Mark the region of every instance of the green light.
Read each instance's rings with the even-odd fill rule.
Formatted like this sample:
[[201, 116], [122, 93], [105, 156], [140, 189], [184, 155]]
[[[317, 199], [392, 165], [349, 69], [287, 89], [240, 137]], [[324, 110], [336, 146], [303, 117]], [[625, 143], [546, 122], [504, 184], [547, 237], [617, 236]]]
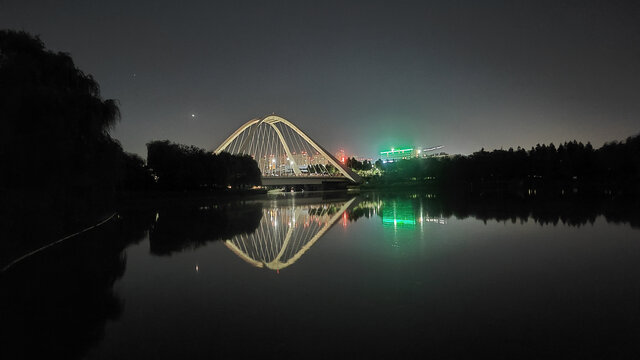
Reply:
[[381, 156], [383, 154], [387, 154], [392, 153], [390, 154], [397, 153], [402, 152], [402, 153], [410, 151], [413, 151], [413, 148], [409, 148], [405, 149], [394, 149], [386, 151], [384, 151], [380, 152]]
[[398, 201], [395, 201], [388, 203], [381, 209], [380, 214], [382, 218], [383, 227], [406, 228], [413, 228], [416, 224], [416, 217], [411, 202], [402, 200]]
[[414, 225], [416, 224], [415, 220], [394, 219], [383, 218], [383, 223], [388, 224], [410, 225]]

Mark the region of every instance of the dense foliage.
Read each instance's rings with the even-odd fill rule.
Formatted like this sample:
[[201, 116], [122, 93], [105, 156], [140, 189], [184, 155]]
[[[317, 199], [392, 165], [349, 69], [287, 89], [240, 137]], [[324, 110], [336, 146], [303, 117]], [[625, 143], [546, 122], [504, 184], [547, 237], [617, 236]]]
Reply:
[[0, 164], [1, 170], [0, 187], [27, 188], [49, 186], [58, 190], [62, 188], [75, 191], [113, 191], [122, 177], [121, 166], [125, 155], [117, 142], [110, 137], [109, 132], [119, 118], [119, 110], [115, 101], [101, 99], [98, 83], [89, 75], [76, 68], [69, 54], [47, 51], [40, 39], [23, 32], [4, 30], [0, 32]]
[[361, 162], [357, 160], [357, 159], [353, 157], [349, 157], [346, 162], [346, 166], [354, 170], [359, 171], [368, 171], [373, 169], [373, 166], [369, 160], [365, 160]]
[[160, 189], [173, 190], [184, 190], [210, 188], [225, 188], [229, 186], [236, 188], [243, 188], [261, 184], [261, 174], [256, 162], [248, 155], [237, 156], [224, 152], [218, 155], [193, 146], [188, 146], [176, 144], [164, 139], [164, 141], [153, 141], [147, 144], [148, 155], [147, 160], [148, 165], [157, 177], [157, 184]]
[[488, 184], [533, 182], [543, 184], [582, 183], [601, 184], [617, 187], [632, 187], [640, 184], [640, 134], [623, 142], [611, 142], [596, 150], [589, 144], [583, 144], [575, 141], [563, 143], [556, 148], [553, 144], [547, 145], [538, 145], [528, 151], [523, 149], [495, 150], [488, 152], [483, 149], [468, 156], [450, 156], [421, 159], [417, 158], [390, 163], [375, 165], [383, 167], [384, 175], [376, 181], [380, 183], [397, 183], [401, 182], [428, 183], [445, 185], [458, 184]]

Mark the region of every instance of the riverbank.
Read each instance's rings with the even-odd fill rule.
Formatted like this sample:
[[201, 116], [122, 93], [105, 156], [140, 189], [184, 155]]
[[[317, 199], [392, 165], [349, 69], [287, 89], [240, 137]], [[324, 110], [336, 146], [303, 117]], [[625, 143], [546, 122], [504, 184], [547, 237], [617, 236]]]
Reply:
[[509, 194], [520, 195], [543, 194], [547, 196], [561, 196], [569, 194], [581, 194], [590, 196], [597, 195], [622, 196], [640, 196], [640, 183], [632, 182], [612, 182], [606, 183], [582, 181], [569, 181], [513, 180], [509, 181], [465, 182], [453, 182], [445, 183], [434, 181], [425, 182], [413, 181], [373, 181], [359, 185], [360, 190], [375, 191], [409, 191], [413, 190], [446, 193], [495, 194]]

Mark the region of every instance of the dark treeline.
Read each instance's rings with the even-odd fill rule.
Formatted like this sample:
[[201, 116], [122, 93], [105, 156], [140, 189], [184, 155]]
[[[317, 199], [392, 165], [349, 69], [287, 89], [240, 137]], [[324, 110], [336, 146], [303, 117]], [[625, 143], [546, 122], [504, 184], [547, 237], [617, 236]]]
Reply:
[[153, 141], [147, 144], [147, 162], [148, 166], [156, 178], [157, 188], [165, 190], [185, 190], [225, 188], [229, 187], [242, 189], [251, 186], [261, 184], [261, 174], [256, 162], [249, 155], [233, 155], [224, 152], [217, 155], [194, 146], [188, 146], [176, 144], [164, 139], [164, 141]]
[[109, 197], [119, 191], [137, 191], [153, 189], [172, 190], [198, 189], [204, 187], [244, 187], [260, 183], [258, 167], [251, 158], [231, 156], [227, 154], [214, 155], [198, 148], [174, 144], [167, 141], [156, 141], [148, 144], [149, 167], [139, 155], [125, 153], [119, 143], [109, 133], [121, 116], [116, 101], [102, 99], [99, 85], [92, 77], [77, 68], [69, 54], [48, 51], [40, 39], [24, 32], [1, 30], [0, 35], [0, 171], [0, 191], [11, 189], [39, 190], [65, 198], [70, 195], [87, 198], [91, 195]]
[[611, 190], [622, 190], [637, 192], [640, 181], [640, 134], [621, 142], [611, 142], [596, 150], [589, 144], [584, 144], [574, 141], [565, 143], [556, 147], [552, 144], [548, 145], [539, 145], [527, 151], [521, 148], [504, 150], [495, 150], [488, 152], [483, 149], [468, 156], [437, 157], [422, 159], [417, 158], [384, 164], [376, 163], [384, 169], [384, 175], [379, 178], [373, 178], [371, 182], [378, 184], [398, 184], [402, 183], [429, 184], [448, 186], [505, 187], [567, 186], [574, 185], [584, 187], [594, 186], [599, 187], [603, 186]]
[[[69, 54], [46, 50], [42, 40], [25, 32], [2, 30], [0, 34], [0, 174], [0, 194], [4, 200], [0, 206], [0, 233], [16, 233], [20, 217], [42, 219], [55, 217], [61, 228], [76, 229], [85, 223], [81, 218], [90, 217], [94, 220], [113, 206], [112, 200], [118, 191], [140, 189], [151, 186], [152, 177], [139, 156], [124, 152], [120, 144], [109, 133], [121, 116], [116, 100], [101, 98], [99, 84], [89, 75], [77, 68]], [[40, 238], [28, 237], [37, 246]], [[53, 228], [50, 234], [59, 234]], [[6, 240], [0, 246], [5, 248]]]
[[24, 32], [1, 30], [0, 35], [0, 173], [0, 189], [41, 189], [62, 194], [113, 193], [124, 178], [124, 162], [130, 157], [108, 133], [121, 117], [115, 100], [105, 100], [101, 98], [99, 85], [92, 77], [78, 69], [69, 55], [65, 53], [56, 53], [46, 50], [42, 41]]
[[119, 143], [110, 136], [109, 132], [121, 117], [116, 101], [102, 99], [98, 83], [92, 77], [78, 69], [69, 54], [47, 51], [40, 39], [23, 32], [0, 30], [0, 200], [0, 260], [19, 255], [27, 249], [39, 246], [94, 223], [111, 210], [114, 194], [125, 185], [125, 164], [133, 164], [138, 159], [123, 151]]
[[349, 157], [346, 162], [346, 166], [354, 170], [358, 170], [365, 171], [371, 170], [373, 167], [372, 163], [368, 160], [365, 160], [361, 162], [356, 159], [353, 157]]

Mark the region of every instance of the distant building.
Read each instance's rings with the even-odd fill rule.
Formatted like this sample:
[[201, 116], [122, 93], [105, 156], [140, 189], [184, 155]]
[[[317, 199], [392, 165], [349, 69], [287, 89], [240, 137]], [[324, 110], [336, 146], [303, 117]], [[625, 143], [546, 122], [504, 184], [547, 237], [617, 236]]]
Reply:
[[384, 162], [393, 162], [404, 159], [408, 159], [413, 157], [417, 157], [419, 153], [419, 150], [414, 150], [414, 148], [405, 148], [399, 149], [391, 148], [390, 150], [382, 151], [380, 153], [380, 159]]
[[416, 158], [420, 157], [425, 158], [433, 156], [430, 152], [443, 148], [445, 146], [439, 145], [441, 146], [429, 147], [417, 147], [397, 148], [399, 149], [391, 148], [390, 150], [380, 151], [380, 159], [384, 162], [393, 162], [404, 159]]

